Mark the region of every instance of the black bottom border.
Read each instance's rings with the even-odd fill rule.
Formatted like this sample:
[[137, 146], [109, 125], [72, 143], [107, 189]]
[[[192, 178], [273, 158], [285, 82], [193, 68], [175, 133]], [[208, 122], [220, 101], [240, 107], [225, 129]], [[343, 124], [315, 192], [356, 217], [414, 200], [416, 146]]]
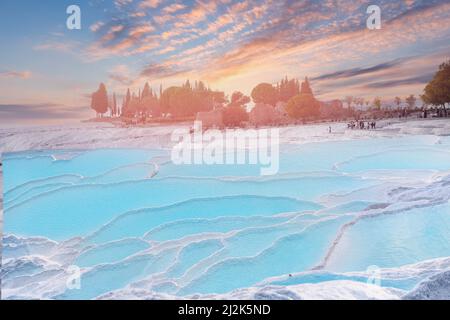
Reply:
[[250, 300], [252, 301], [234, 300], [148, 300], [144, 301], [126, 300], [82, 301], [50, 301], [46, 300], [38, 301], [0, 301], [0, 309], [3, 314], [8, 313], [15, 317], [24, 313], [28, 314], [34, 310], [39, 313], [42, 307], [44, 317], [50, 313], [59, 319], [74, 318], [91, 318], [97, 311], [100, 315], [105, 312], [114, 314], [115, 318], [119, 317], [128, 320], [133, 317], [148, 319], [248, 319], [305, 319], [313, 317], [327, 316], [363, 319], [370, 318], [377, 318], [384, 319], [393, 316], [393, 311], [398, 312], [404, 318], [409, 315], [417, 317], [421, 313], [428, 316], [437, 316], [442, 307], [442, 315], [446, 314], [450, 306], [450, 300], [444, 301], [317, 301], [313, 300], [305, 301]]

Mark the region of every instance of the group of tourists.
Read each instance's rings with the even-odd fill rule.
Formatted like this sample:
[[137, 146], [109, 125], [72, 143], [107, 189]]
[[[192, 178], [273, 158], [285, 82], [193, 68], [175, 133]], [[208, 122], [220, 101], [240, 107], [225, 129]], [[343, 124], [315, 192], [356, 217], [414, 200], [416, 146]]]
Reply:
[[358, 128], [362, 130], [366, 129], [368, 130], [372, 129], [376, 129], [376, 122], [374, 121], [368, 122], [370, 121], [351, 121], [351, 122], [347, 124], [348, 128], [353, 130], [354, 129], [358, 127]]

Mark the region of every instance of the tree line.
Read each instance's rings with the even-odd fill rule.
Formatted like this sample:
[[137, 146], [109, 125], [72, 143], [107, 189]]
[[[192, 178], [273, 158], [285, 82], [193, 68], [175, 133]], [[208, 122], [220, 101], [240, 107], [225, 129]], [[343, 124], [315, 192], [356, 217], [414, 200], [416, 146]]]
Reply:
[[[252, 101], [258, 106], [262, 104], [274, 107], [281, 104], [289, 117], [295, 119], [315, 119], [321, 116], [323, 104], [316, 100], [307, 77], [302, 83], [297, 79], [290, 79], [286, 77], [274, 85], [269, 83], [261, 83], [255, 86], [248, 97], [240, 91], [233, 92], [229, 98], [221, 91], [212, 90], [201, 81], [196, 81], [192, 83], [188, 80], [180, 86], [173, 86], [164, 90], [160, 84], [158, 95], [147, 82], [138, 94], [132, 93], [129, 88], [123, 98], [121, 106], [118, 106], [115, 92], [109, 100], [106, 86], [102, 83], [100, 84], [98, 90], [92, 94], [91, 107], [100, 117], [109, 112], [111, 117], [139, 118], [169, 116], [176, 118], [193, 117], [199, 112], [223, 109], [223, 120], [226, 125], [234, 125], [248, 119], [247, 105]], [[432, 80], [424, 89], [424, 94], [420, 97], [425, 106], [431, 105], [441, 108], [446, 111], [446, 104], [450, 103], [450, 60], [442, 64]], [[355, 112], [355, 106], [365, 110], [381, 111], [383, 103], [380, 97], [375, 97], [372, 101], [357, 97], [347, 96], [338, 103], [329, 107], [328, 114], [335, 117], [344, 116], [352, 116]], [[395, 97], [394, 102], [398, 110], [415, 109], [418, 98], [413, 95], [403, 98]], [[342, 102], [347, 105], [346, 111], [342, 106]]]
[[[109, 101], [105, 84], [101, 83], [97, 91], [92, 94], [91, 108], [95, 110], [98, 116], [102, 116], [109, 111], [111, 117], [138, 118], [169, 116], [176, 118], [194, 117], [198, 112], [210, 111], [216, 109], [222, 109], [223, 123], [228, 126], [234, 126], [248, 120], [248, 113], [247, 106], [252, 100], [256, 106], [269, 106], [274, 108], [280, 104], [290, 118], [297, 119], [314, 119], [319, 117], [321, 113], [321, 104], [314, 96], [307, 76], [302, 83], [297, 79], [290, 79], [286, 77], [274, 85], [267, 83], [261, 83], [255, 86], [248, 96], [239, 91], [233, 92], [229, 98], [223, 92], [212, 90], [201, 81], [197, 81], [193, 84], [188, 80], [180, 86], [173, 86], [164, 90], [160, 85], [159, 94], [155, 93], [147, 82], [137, 95], [128, 89], [123, 99], [121, 107], [118, 107], [115, 92]], [[338, 115], [344, 113], [342, 108], [334, 107], [334, 113]]]
[[[109, 112], [111, 116], [137, 117], [142, 116], [147, 116], [158, 117], [164, 114], [169, 114], [175, 117], [185, 117], [192, 116], [202, 111], [206, 111], [224, 107], [235, 108], [244, 107], [252, 100], [241, 92], [237, 91], [232, 94], [229, 100], [222, 91], [216, 91], [212, 90], [201, 81], [196, 81], [192, 85], [188, 79], [185, 83], [180, 86], [173, 86], [163, 90], [161, 85], [159, 95], [153, 91], [149, 84], [145, 83], [143, 90], [139, 90], [139, 94], [131, 93], [129, 88], [123, 98], [122, 106], [118, 107], [115, 92], [110, 100], [109, 98], [105, 84], [101, 83], [97, 91], [92, 94], [91, 103], [91, 108], [96, 111], [97, 116], [103, 116]], [[253, 90], [251, 96], [254, 102], [268, 104], [274, 106], [279, 101], [286, 102], [293, 97], [300, 93], [300, 85], [297, 79], [290, 80], [286, 77], [274, 86], [268, 83], [262, 83], [257, 85]]]

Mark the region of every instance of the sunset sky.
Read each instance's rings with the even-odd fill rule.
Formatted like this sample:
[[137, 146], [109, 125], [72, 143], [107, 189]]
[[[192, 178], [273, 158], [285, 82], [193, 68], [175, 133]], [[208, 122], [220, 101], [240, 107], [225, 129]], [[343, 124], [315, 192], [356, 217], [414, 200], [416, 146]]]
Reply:
[[[351, 95], [371, 99], [377, 95], [388, 101], [397, 95], [421, 94], [424, 86], [444, 60], [450, 59], [450, 2], [446, 0], [403, 0], [395, 1], [327, 0], [321, 1], [247, 0], [183, 1], [161, 0], [125, 0], [105, 1], [57, 0], [51, 1], [0, 0], [0, 122], [52, 122], [86, 118], [94, 114], [89, 109], [89, 94], [96, 90], [100, 82], [105, 82], [109, 93], [116, 92], [120, 100], [127, 87], [137, 91], [147, 80], [157, 92], [161, 82], [165, 88], [190, 80], [203, 80], [214, 89], [222, 90], [229, 94], [236, 90], [249, 94], [254, 86], [261, 82], [275, 83], [285, 76], [311, 79], [312, 87], [319, 99], [327, 100]], [[66, 25], [66, 7], [75, 3], [81, 7], [82, 30], [67, 30]], [[382, 30], [368, 30], [366, 26], [366, 8], [373, 3], [381, 7]]]

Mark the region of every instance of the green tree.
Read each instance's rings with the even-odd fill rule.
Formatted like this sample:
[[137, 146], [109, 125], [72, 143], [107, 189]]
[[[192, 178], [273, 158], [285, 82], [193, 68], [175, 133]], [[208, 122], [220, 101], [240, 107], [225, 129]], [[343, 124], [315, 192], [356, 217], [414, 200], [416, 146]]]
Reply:
[[141, 99], [141, 108], [143, 112], [147, 115], [151, 115], [153, 117], [158, 117], [161, 115], [161, 111], [160, 104], [157, 98], [153, 95], [147, 95]]
[[373, 105], [376, 110], [381, 110], [382, 102], [380, 98], [379, 97], [375, 97], [377, 98], [374, 98]]
[[278, 96], [278, 101], [286, 102], [291, 98], [294, 96], [298, 95], [300, 92], [300, 85], [298, 79], [291, 79], [289, 80], [287, 76], [285, 78], [281, 80], [281, 82], [277, 84], [276, 88]]
[[242, 93], [238, 91], [234, 92], [233, 92], [229, 106], [244, 106], [250, 102], [250, 98]]
[[430, 104], [436, 106], [441, 106], [445, 109], [446, 104], [450, 102], [450, 60], [440, 65], [438, 70], [433, 79], [427, 85], [424, 90], [424, 93], [421, 97], [426, 104]]
[[[225, 93], [221, 91], [209, 91], [208, 95], [209, 97], [210, 95], [212, 104], [211, 105], [212, 107], [217, 108], [223, 107], [223, 105], [227, 102], [227, 98], [225, 97]], [[209, 105], [207, 109], [211, 109]]]
[[181, 87], [171, 87], [165, 90], [164, 91], [161, 98], [161, 105], [163, 112], [171, 114], [176, 117], [182, 117], [194, 115], [197, 111], [201, 103], [198, 98], [198, 96], [194, 95], [191, 89], [185, 86]]
[[288, 102], [286, 106], [286, 110], [289, 116], [296, 119], [310, 119], [317, 118], [320, 114], [320, 103], [311, 95], [305, 95], [301, 94], [291, 98]]
[[117, 104], [116, 97], [115, 93], [113, 93], [113, 97], [111, 109], [111, 114], [112, 116], [116, 116], [118, 112], [117, 108]]
[[126, 106], [123, 110], [122, 112], [125, 117], [136, 117], [141, 111], [141, 103], [139, 98], [133, 95], [130, 99]]
[[259, 103], [268, 104], [274, 107], [277, 101], [277, 91], [271, 84], [267, 83], [261, 83], [256, 86], [252, 91], [251, 96], [253, 100], [255, 103]]
[[244, 107], [239, 105], [231, 105], [226, 107], [223, 111], [223, 121], [225, 126], [240, 126], [244, 121], [248, 121], [249, 116]]
[[229, 105], [223, 110], [223, 121], [226, 126], [240, 126], [242, 122], [249, 120], [249, 116], [246, 110], [246, 104], [250, 102], [250, 98], [242, 93], [238, 91], [232, 93]]
[[108, 108], [108, 99], [106, 87], [102, 82], [99, 86], [98, 90], [92, 94], [91, 103], [91, 108], [95, 110], [97, 114], [103, 116], [103, 114], [107, 112]]
[[305, 77], [305, 80], [302, 82], [300, 90], [300, 93], [304, 95], [312, 95], [313, 97], [313, 91], [312, 91], [308, 78], [309, 77]]
[[127, 106], [131, 100], [131, 95], [130, 90], [128, 87], [127, 92], [125, 98], [124, 106], [122, 106], [126, 109]]
[[161, 109], [163, 113], [169, 113], [171, 108], [170, 104], [171, 96], [173, 96], [177, 90], [179, 88], [175, 86], [171, 87], [170, 87], [164, 90], [161, 95], [160, 100]]
[[195, 83], [193, 89], [189, 81], [187, 81], [180, 87], [171, 87], [163, 91], [160, 100], [160, 104], [162, 112], [171, 114], [178, 117], [191, 116], [201, 111], [209, 111], [216, 107], [221, 107], [226, 101], [224, 93], [219, 91], [213, 91], [205, 86], [201, 81]]
[[417, 99], [416, 98], [414, 95], [411, 95], [405, 99], [405, 101], [407, 104], [409, 109], [413, 109], [415, 108]]
[[152, 95], [152, 91], [147, 81], [144, 86], [144, 88], [141, 95], [141, 99], [145, 98]]

